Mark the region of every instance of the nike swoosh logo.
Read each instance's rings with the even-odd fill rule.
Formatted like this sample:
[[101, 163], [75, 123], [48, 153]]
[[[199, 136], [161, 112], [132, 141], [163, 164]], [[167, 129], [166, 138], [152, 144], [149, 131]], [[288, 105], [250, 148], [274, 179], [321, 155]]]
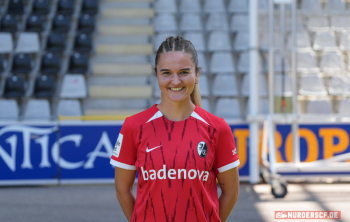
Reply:
[[162, 145], [155, 147], [151, 149], [148, 149], [148, 147], [146, 148], [146, 152], [151, 152], [153, 150], [158, 148], [162, 146]]

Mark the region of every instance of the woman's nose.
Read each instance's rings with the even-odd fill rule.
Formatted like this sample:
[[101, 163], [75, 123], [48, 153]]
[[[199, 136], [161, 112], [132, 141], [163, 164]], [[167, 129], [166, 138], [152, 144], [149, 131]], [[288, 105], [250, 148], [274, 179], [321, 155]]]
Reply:
[[171, 82], [172, 84], [177, 85], [181, 83], [181, 81], [178, 75], [179, 74], [174, 74]]

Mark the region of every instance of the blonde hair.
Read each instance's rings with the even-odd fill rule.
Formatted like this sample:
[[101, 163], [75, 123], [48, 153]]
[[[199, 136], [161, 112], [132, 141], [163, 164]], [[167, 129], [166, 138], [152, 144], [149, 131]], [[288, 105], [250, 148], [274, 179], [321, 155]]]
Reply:
[[[199, 76], [200, 72], [200, 68], [198, 66], [198, 58], [197, 53], [193, 45], [190, 41], [186, 40], [180, 36], [175, 37], [171, 36], [164, 41], [162, 43], [159, 47], [156, 54], [155, 61], [155, 65], [154, 69], [156, 76], [157, 74], [157, 66], [161, 55], [171, 51], [179, 51], [181, 52], [190, 54], [195, 67], [196, 76], [197, 75]], [[202, 107], [201, 95], [200, 94], [199, 84], [197, 82], [194, 87], [193, 91], [190, 96], [192, 103], [200, 107]], [[160, 94], [161, 98], [162, 98], [162, 93]]]
[[200, 90], [198, 82], [197, 84], [195, 84], [193, 91], [190, 96], [191, 97], [191, 101], [196, 105], [202, 108], [202, 104]]

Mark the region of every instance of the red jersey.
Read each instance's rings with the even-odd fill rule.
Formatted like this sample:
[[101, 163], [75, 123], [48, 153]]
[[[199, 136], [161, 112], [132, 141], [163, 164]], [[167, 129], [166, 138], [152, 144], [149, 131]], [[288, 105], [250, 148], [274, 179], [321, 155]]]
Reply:
[[150, 108], [126, 119], [119, 134], [110, 163], [114, 166], [130, 170], [138, 170], [137, 196], [131, 222], [159, 222], [196, 221], [200, 222], [207, 221], [220, 221], [219, 214], [219, 206], [216, 182], [216, 174], [220, 173], [238, 166], [239, 162], [234, 139], [231, 129], [224, 119], [215, 116], [197, 106], [189, 118], [182, 121], [171, 121], [165, 118], [155, 104]]

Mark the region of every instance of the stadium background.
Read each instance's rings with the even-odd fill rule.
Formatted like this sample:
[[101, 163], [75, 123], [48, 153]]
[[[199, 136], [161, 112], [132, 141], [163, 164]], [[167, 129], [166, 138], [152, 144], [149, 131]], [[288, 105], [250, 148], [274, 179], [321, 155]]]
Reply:
[[[113, 168], [107, 164], [124, 118], [146, 109], [160, 101], [160, 94], [152, 68], [155, 52], [162, 41], [169, 35], [181, 35], [192, 42], [197, 50], [202, 71], [199, 82], [204, 109], [227, 120], [234, 132], [241, 161], [240, 172], [242, 181], [249, 181], [249, 109], [250, 87], [249, 74], [253, 66], [258, 68], [259, 113], [264, 119], [269, 112], [268, 57], [269, 44], [268, 21], [268, 0], [258, 0], [258, 64], [251, 65], [249, 54], [249, 1], [243, 0], [40, 0], [0, 0], [0, 185], [113, 183]], [[296, 30], [297, 48], [298, 106], [301, 161], [313, 161], [332, 157], [350, 152], [350, 110], [350, 59], [349, 55], [350, 5], [348, 1], [338, 0], [297, 0], [296, 5], [297, 9]], [[291, 71], [291, 8], [286, 4], [285, 38], [281, 41], [280, 6], [275, 4], [274, 16], [275, 25], [273, 30], [275, 51], [274, 70], [275, 83], [273, 89], [275, 100], [274, 113], [291, 113], [292, 88]], [[277, 125], [276, 140], [277, 162], [291, 162], [291, 131], [290, 124]], [[292, 173], [293, 178], [307, 182], [312, 177], [321, 182], [332, 175], [334, 181], [345, 181], [350, 171], [346, 168], [340, 171]], [[286, 50], [286, 57], [282, 59], [280, 48], [283, 40]], [[260, 143], [256, 149], [261, 149], [262, 125], [260, 124]]]

